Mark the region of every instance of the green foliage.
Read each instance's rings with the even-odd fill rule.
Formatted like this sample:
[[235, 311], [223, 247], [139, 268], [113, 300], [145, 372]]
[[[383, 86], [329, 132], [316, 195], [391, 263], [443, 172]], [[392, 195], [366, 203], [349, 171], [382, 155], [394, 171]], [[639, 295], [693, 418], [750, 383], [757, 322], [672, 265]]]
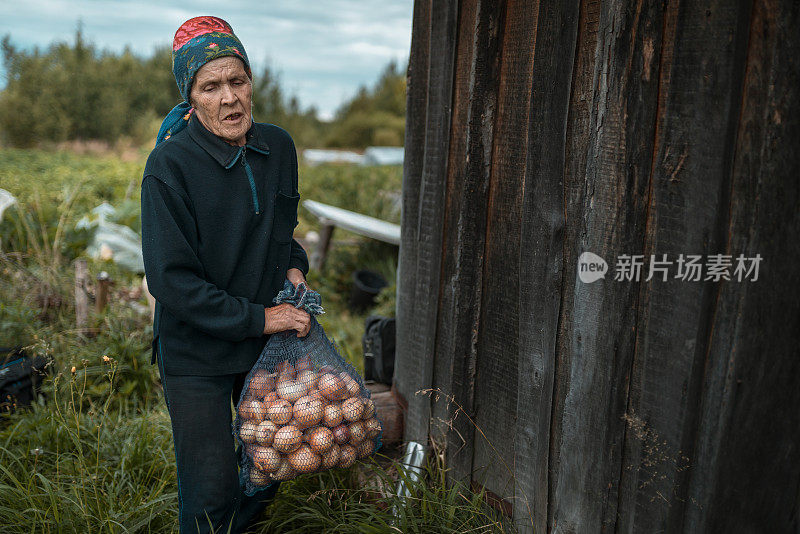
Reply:
[[[302, 533], [309, 532], [378, 534], [393, 532], [430, 534], [511, 532], [501, 522], [496, 513], [485, 505], [483, 493], [474, 493], [459, 483], [448, 485], [444, 479], [445, 467], [439, 454], [430, 455], [427, 463], [423, 468], [423, 477], [415, 481], [405, 475], [399, 463], [379, 454], [377, 459], [351, 470], [333, 470], [301, 477], [287, 483], [283, 483], [267, 518], [259, 524], [260, 532]], [[404, 480], [411, 495], [405, 501], [393, 493], [400, 479]]]
[[52, 44], [45, 52], [36, 49], [32, 52], [17, 50], [6, 35], [2, 42], [4, 61], [8, 76], [8, 85], [0, 95], [0, 126], [7, 142], [16, 146], [28, 146], [45, 141], [60, 141], [76, 139], [100, 139], [113, 142], [124, 136], [141, 136], [135, 140], [141, 144], [151, 138], [151, 125], [155, 117], [163, 116], [179, 99], [176, 86], [171, 73], [171, 51], [162, 47], [149, 59], [138, 58], [127, 48], [121, 55], [97, 51], [92, 44], [86, 42], [78, 29], [73, 46], [63, 43]]
[[[45, 401], [0, 419], [0, 524], [3, 532], [174, 532], [177, 528], [178, 494], [171, 432], [155, 366], [149, 364], [150, 319], [130, 305], [144, 306], [144, 299], [131, 296], [140, 280], [110, 264], [89, 263], [90, 280], [102, 269], [110, 271], [115, 284], [106, 314], [92, 314], [88, 331], [76, 331], [72, 295], [74, 284], [70, 251], [60, 245], [83, 211], [105, 199], [119, 208], [118, 220], [135, 228], [142, 162], [127, 164], [117, 160], [31, 150], [0, 150], [0, 180], [21, 200], [15, 216], [23, 216], [13, 242], [5, 225], [0, 260], [0, 346], [26, 345], [28, 352], [47, 356], [53, 373], [44, 383]], [[263, 518], [257, 532], [407, 532], [411, 533], [498, 532], [505, 530], [479, 493], [445, 482], [442, 455], [433, 453], [420, 481], [407, 481], [412, 493], [406, 502], [393, 495], [402, 473], [394, 459], [383, 457], [351, 468], [304, 476], [282, 485], [274, 504]], [[379, 272], [391, 281], [396, 277], [397, 248], [337, 230], [337, 240], [324, 270], [311, 273], [309, 283], [323, 294], [327, 312], [320, 321], [350, 362], [360, 368], [364, 314], [352, 314], [347, 307], [353, 269], [366, 267]], [[312, 198], [398, 222], [397, 200], [401, 179], [401, 169], [325, 166], [299, 170], [302, 197]], [[298, 234], [319, 229], [316, 220], [301, 208]], [[394, 308], [394, 285], [380, 295], [377, 310]]]
[[326, 146], [335, 147], [400, 146], [404, 144], [406, 83], [405, 75], [399, 71], [396, 63], [391, 61], [372, 90], [362, 87], [354, 98], [341, 106], [326, 138]]
[[58, 206], [68, 192], [75, 191], [74, 206], [75, 213], [82, 214], [104, 201], [115, 203], [120, 200], [132, 199], [138, 203], [140, 187], [146, 155], [144, 151], [137, 161], [125, 161], [113, 156], [100, 157], [87, 155], [79, 155], [65, 150], [52, 151], [15, 149], [0, 149], [0, 186], [14, 195], [22, 205], [34, 203], [38, 198], [40, 204]]
[[265, 67], [261, 74], [255, 76], [253, 91], [253, 114], [254, 120], [278, 125], [290, 133], [297, 147], [317, 146], [326, 126], [323, 122], [318, 119], [316, 109], [312, 107], [302, 111], [299, 101], [295, 96], [287, 97], [281, 87], [279, 78], [270, 67]]
[[[172, 73], [170, 47], [160, 47], [148, 58], [137, 57], [128, 48], [120, 54], [97, 50], [93, 44], [86, 43], [79, 28], [72, 43], [54, 43], [45, 50], [24, 51], [14, 47], [8, 34], [2, 40], [3, 58], [8, 78], [7, 86], [0, 94], [0, 142], [16, 147], [28, 147], [44, 143], [77, 140], [100, 140], [111, 143], [127, 139], [138, 145], [151, 145], [163, 116], [181, 100]], [[319, 146], [361, 148], [372, 145], [402, 146], [404, 139], [405, 99], [405, 76], [393, 61], [386, 68], [373, 88], [362, 87], [357, 94], [340, 108], [334, 121], [328, 124], [320, 120], [314, 107], [303, 109], [296, 96], [284, 93], [278, 75], [268, 66], [255, 76], [253, 91], [253, 115], [256, 120], [275, 124], [289, 131], [300, 148]]]

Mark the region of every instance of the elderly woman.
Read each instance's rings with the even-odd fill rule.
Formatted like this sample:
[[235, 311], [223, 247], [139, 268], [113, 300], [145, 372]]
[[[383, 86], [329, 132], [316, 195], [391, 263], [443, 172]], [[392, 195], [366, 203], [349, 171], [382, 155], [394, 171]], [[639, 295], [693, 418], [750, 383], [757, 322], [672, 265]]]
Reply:
[[245, 379], [271, 333], [296, 329], [298, 337], [307, 334], [310, 323], [308, 314], [287, 304], [269, 306], [287, 278], [295, 285], [304, 281], [309, 268], [306, 253], [292, 237], [297, 222], [298, 188], [296, 149], [289, 134], [275, 125], [254, 123], [251, 116], [252, 75], [244, 48], [227, 23], [216, 17], [196, 17], [179, 26], [173, 42], [173, 71], [184, 102], [167, 115], [145, 168], [141, 194], [144, 262], [149, 289], [157, 301], [154, 323], [153, 358], [157, 360], [174, 436], [179, 492], [179, 522], [181, 532], [243, 530], [257, 517], [276, 490], [276, 485], [247, 498], [240, 487], [234, 441], [231, 432], [231, 401], [237, 403]]

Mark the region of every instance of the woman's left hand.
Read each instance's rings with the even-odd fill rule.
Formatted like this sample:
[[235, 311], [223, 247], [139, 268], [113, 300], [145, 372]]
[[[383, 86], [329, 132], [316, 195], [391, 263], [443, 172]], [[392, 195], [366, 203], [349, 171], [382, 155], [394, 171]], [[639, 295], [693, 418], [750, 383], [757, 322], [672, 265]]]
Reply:
[[293, 285], [296, 289], [300, 283], [304, 283], [308, 289], [310, 289], [306, 280], [301, 270], [295, 268], [291, 268], [287, 270], [286, 277]]

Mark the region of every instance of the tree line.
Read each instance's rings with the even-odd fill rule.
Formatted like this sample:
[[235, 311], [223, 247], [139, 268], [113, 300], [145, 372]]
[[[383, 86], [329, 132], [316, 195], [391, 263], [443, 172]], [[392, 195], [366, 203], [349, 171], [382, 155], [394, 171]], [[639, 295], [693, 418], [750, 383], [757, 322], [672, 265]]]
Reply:
[[[10, 35], [3, 37], [1, 45], [7, 80], [6, 86], [0, 93], [0, 144], [21, 147], [37, 146], [43, 143], [76, 140], [99, 140], [114, 143], [125, 137], [138, 145], [152, 141], [162, 118], [181, 99], [172, 74], [171, 49], [167, 46], [156, 49], [150, 57], [141, 58], [127, 48], [120, 53], [99, 50], [84, 38], [79, 28], [72, 43], [55, 43], [44, 49], [24, 50], [13, 46]], [[268, 66], [254, 75], [253, 114], [256, 121], [274, 123], [289, 131], [299, 147], [334, 147], [361, 148], [373, 145], [399, 146], [403, 144], [405, 116], [405, 74], [394, 61], [387, 65], [374, 86], [360, 88], [355, 96], [340, 107], [331, 122], [320, 121], [315, 107], [303, 108], [296, 96], [287, 94], [281, 87], [279, 76]]]

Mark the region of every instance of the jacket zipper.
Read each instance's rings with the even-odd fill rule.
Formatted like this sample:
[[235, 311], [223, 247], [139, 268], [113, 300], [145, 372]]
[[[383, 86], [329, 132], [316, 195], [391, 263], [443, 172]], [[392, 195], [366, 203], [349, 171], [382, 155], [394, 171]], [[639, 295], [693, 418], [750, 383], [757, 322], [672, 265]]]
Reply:
[[250, 185], [255, 213], [256, 215], [260, 215], [260, 208], [258, 200], [257, 195], [256, 187], [252, 171], [249, 165], [246, 160], [246, 145], [242, 150], [241, 160], [245, 169]]

